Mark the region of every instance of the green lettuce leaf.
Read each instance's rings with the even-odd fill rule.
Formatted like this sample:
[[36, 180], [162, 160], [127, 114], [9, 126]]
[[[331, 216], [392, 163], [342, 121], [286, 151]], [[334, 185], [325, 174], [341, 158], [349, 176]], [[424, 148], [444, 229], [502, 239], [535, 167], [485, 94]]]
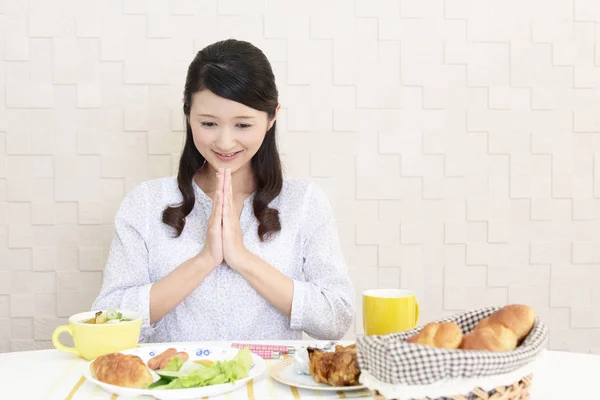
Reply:
[[180, 358], [180, 357], [176, 355], [169, 361], [163, 370], [168, 371], [175, 371], [175, 372], [179, 371], [184, 363]]
[[[243, 379], [248, 377], [253, 361], [249, 348], [240, 349], [234, 359], [225, 361], [218, 361], [212, 365], [196, 369], [190, 373], [174, 379], [167, 384], [153, 387], [153, 389], [176, 389], [200, 387], [228, 383], [234, 383], [238, 380]], [[182, 367], [179, 364], [177, 371]]]

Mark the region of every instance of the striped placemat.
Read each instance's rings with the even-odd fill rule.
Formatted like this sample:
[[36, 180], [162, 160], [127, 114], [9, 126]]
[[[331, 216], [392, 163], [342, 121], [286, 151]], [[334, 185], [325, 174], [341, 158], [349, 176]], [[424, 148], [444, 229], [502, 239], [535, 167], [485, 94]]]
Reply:
[[[325, 392], [313, 390], [308, 390], [285, 385], [266, 376], [257, 380], [251, 380], [248, 385], [234, 392], [215, 397], [205, 398], [209, 400], [284, 400], [288, 399], [299, 400], [324, 399], [357, 398], [368, 400], [373, 399], [371, 392], [367, 390], [340, 392]], [[103, 399], [117, 400], [119, 396], [109, 394], [96, 385], [87, 381], [81, 373], [88, 364], [78, 362], [69, 367], [59, 379], [52, 391], [46, 398], [51, 399], [79, 400], [90, 399]], [[277, 360], [267, 360], [267, 367], [272, 367]], [[135, 399], [144, 400], [151, 400], [151, 397], [140, 396]]]

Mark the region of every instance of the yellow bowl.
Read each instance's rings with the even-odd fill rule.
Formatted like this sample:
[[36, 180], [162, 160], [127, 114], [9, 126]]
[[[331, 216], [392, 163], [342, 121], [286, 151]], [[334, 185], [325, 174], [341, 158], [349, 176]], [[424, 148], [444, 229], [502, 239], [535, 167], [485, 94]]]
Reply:
[[[123, 318], [127, 318], [133, 321], [129, 321], [116, 323], [94, 324], [84, 323], [89, 319], [94, 318], [96, 312], [92, 311], [75, 314], [69, 318], [69, 324], [57, 327], [53, 332], [52, 341], [54, 346], [59, 350], [77, 355], [87, 360], [93, 360], [99, 356], [137, 347], [141, 331], [142, 316], [138, 312], [123, 310], [116, 310], [123, 314]], [[59, 342], [59, 335], [64, 332], [69, 333], [73, 338], [74, 347], [68, 347]]]

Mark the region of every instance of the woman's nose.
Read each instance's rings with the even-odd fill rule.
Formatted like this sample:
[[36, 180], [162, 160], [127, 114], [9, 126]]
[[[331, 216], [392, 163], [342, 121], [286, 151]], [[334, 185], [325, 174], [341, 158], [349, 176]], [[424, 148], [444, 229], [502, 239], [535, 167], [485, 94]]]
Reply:
[[217, 146], [220, 151], [226, 152], [233, 149], [235, 147], [235, 143], [233, 135], [230, 129], [225, 127], [221, 129], [220, 128], [216, 143]]

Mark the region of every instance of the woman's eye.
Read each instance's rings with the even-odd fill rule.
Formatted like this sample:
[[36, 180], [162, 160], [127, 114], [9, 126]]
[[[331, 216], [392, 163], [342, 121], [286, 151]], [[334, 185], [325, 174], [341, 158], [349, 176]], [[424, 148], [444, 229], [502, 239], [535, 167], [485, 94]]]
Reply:
[[213, 127], [217, 125], [213, 122], [202, 122], [201, 125], [207, 127]]
[[246, 129], [251, 127], [253, 125], [247, 124], [242, 123], [237, 125], [242, 129]]

